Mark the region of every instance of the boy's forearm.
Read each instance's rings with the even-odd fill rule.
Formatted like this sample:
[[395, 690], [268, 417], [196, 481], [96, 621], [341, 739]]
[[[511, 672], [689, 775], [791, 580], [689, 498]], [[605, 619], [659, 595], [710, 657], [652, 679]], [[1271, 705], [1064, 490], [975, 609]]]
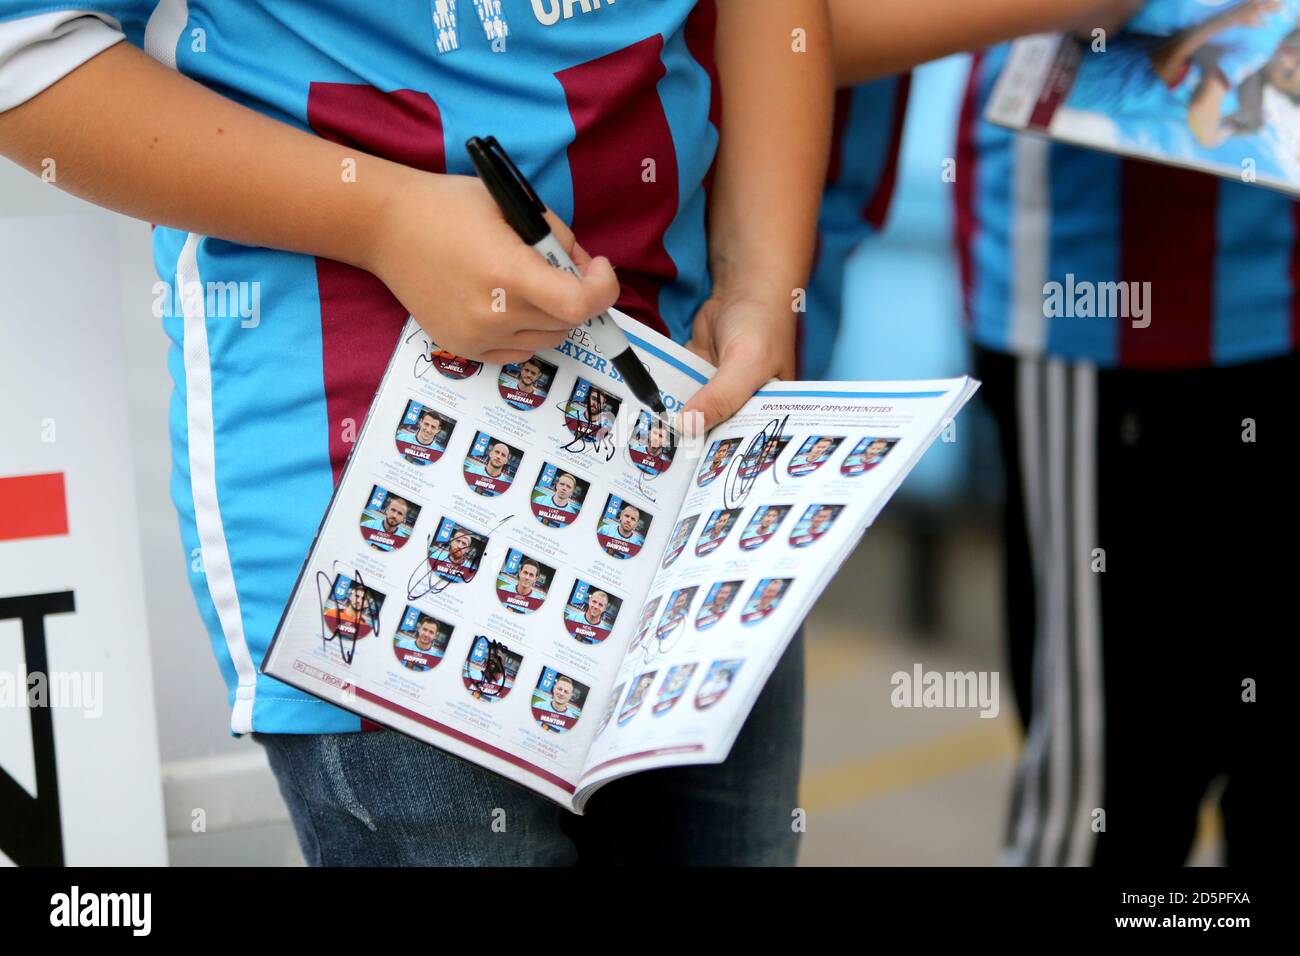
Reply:
[[[55, 185], [94, 203], [144, 220], [243, 243], [309, 253], [365, 266], [372, 243], [371, 225], [377, 228], [404, 167], [326, 141], [250, 110], [161, 65], [126, 43], [117, 43], [27, 102], [0, 115], [0, 152], [35, 173], [43, 173], [52, 159]], [[343, 160], [355, 160], [355, 181], [345, 181]]]
[[837, 84], [842, 87], [901, 72], [928, 61], [959, 52], [974, 50], [1017, 37], [1036, 33], [1100, 28], [1115, 30], [1142, 5], [1136, 0], [905, 0], [831, 0]]
[[824, 0], [722, 0], [719, 6], [716, 53], [723, 94], [722, 128], [710, 214], [710, 264], [715, 287], [725, 293], [789, 304], [794, 289], [805, 284], [811, 262], [819, 203], [825, 177], [832, 111], [833, 83], [828, 18]]

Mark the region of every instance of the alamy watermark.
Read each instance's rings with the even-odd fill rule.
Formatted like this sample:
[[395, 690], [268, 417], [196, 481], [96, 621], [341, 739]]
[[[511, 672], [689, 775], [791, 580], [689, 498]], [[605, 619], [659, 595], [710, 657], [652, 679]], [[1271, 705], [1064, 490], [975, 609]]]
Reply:
[[1000, 711], [999, 684], [999, 671], [944, 672], [924, 670], [923, 664], [915, 663], [912, 671], [897, 671], [891, 677], [891, 705], [898, 708], [979, 708], [981, 718], [996, 718]]
[[30, 708], [55, 708], [69, 710], [81, 710], [89, 719], [99, 719], [103, 713], [103, 672], [97, 671], [44, 672], [36, 671], [25, 674], [18, 672], [0, 671], [0, 708], [12, 708], [22, 706]]
[[1051, 281], [1043, 285], [1043, 316], [1050, 318], [1114, 318], [1129, 319], [1133, 328], [1147, 328], [1151, 323], [1151, 282], [1111, 281], [1098, 282], [1077, 279], [1073, 273], [1066, 273], [1065, 282]]
[[256, 328], [260, 323], [260, 281], [203, 282], [195, 281], [176, 286], [159, 280], [152, 287], [154, 316], [158, 318], [201, 314], [206, 318], [238, 318], [242, 328]]

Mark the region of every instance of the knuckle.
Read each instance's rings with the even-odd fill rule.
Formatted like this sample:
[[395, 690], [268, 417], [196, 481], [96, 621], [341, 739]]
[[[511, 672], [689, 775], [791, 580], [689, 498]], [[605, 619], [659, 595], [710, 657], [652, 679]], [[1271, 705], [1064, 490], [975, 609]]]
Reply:
[[588, 303], [580, 288], [570, 291], [566, 291], [558, 304], [559, 311], [557, 317], [570, 324], [575, 326], [587, 320], [595, 313], [591, 311]]

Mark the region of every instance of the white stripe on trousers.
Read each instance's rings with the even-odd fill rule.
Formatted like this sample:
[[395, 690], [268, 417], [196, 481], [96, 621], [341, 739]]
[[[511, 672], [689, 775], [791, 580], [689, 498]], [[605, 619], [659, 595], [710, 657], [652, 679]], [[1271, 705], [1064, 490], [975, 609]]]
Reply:
[[1039, 838], [1038, 865], [1054, 865], [1057, 861], [1062, 835], [1072, 796], [1071, 773], [1073, 738], [1071, 726], [1072, 708], [1069, 662], [1070, 635], [1069, 616], [1069, 581], [1070, 555], [1068, 536], [1067, 428], [1069, 399], [1065, 366], [1060, 360], [1051, 359], [1046, 362], [1047, 384], [1047, 439], [1046, 443], [1049, 498], [1047, 504], [1048, 543], [1043, 578], [1046, 582], [1046, 631], [1040, 633], [1035, 642], [1036, 649], [1046, 644], [1048, 712], [1050, 721], [1048, 735], [1049, 778], [1047, 811]]
[[1072, 366], [1076, 416], [1074, 426], [1074, 477], [1075, 613], [1075, 664], [1079, 697], [1079, 778], [1073, 831], [1065, 862], [1071, 865], [1087, 865], [1093, 860], [1097, 835], [1092, 831], [1093, 811], [1100, 808], [1104, 792], [1104, 693], [1100, 609], [1100, 577], [1092, 568], [1092, 551], [1101, 545], [1099, 538], [1097, 484], [1097, 386], [1095, 366], [1082, 363]]
[[[1025, 525], [1028, 538], [1035, 595], [1043, 593], [1044, 583], [1041, 576], [1044, 535], [1039, 519], [1044, 509], [1041, 502], [1042, 492], [1040, 437], [1042, 365], [1037, 360], [1017, 360], [1014, 406], [1017, 419], [1021, 482]], [[1032, 710], [1016, 782], [1018, 816], [1012, 822], [1005, 862], [1019, 866], [1027, 865], [1033, 834], [1037, 831], [1042, 799], [1040, 774], [1037, 770], [1047, 743], [1048, 724], [1042, 714], [1046, 694], [1043, 677], [1045, 670], [1044, 655], [1034, 653], [1032, 673]], [[1042, 633], [1045, 605], [1041, 600], [1036, 602], [1035, 634]]]
[[[1086, 864], [1093, 859], [1092, 813], [1102, 800], [1104, 757], [1099, 582], [1091, 567], [1092, 548], [1098, 546], [1096, 512], [1096, 371], [1091, 365], [1027, 359], [1017, 360], [1016, 405], [1026, 529], [1029, 536], [1036, 600], [1032, 708], [1028, 737], [1017, 776], [1018, 816], [1012, 822], [1005, 862], [1015, 865]], [[1067, 451], [1071, 453], [1072, 470], [1067, 477]]]

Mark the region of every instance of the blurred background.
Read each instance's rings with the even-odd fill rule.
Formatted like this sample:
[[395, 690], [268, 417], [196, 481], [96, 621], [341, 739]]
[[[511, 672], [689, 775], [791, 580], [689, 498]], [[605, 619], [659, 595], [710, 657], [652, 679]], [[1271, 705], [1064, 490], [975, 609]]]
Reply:
[[[991, 425], [977, 399], [957, 420], [957, 441], [936, 444], [836, 578], [809, 622], [807, 740], [801, 802], [809, 820], [800, 861], [806, 865], [989, 865], [997, 862], [1020, 732], [1001, 647], [1001, 579], [998, 514], [1001, 481]], [[124, 322], [130, 457], [140, 533], [145, 612], [150, 638], [167, 853], [173, 865], [301, 863], [291, 827], [260, 747], [229, 736], [226, 697], [186, 580], [186, 562], [168, 492], [170, 457], [166, 424], [170, 386], [163, 329], [126, 291], [153, 287], [147, 224], [112, 218], [51, 188], [0, 159], [0, 217], [65, 217], [68, 230], [96, 222], [114, 237]], [[847, 279], [848, 315], [832, 378], [936, 378], [967, 372], [950, 223], [950, 190], [937, 173], [951, 152], [965, 58], [953, 58], [921, 68], [914, 77], [895, 201], [886, 230], [854, 253]], [[999, 671], [1001, 708], [995, 719], [981, 718], [975, 709], [897, 709], [890, 705], [891, 675], [920, 665], [927, 671]], [[1206, 816], [1194, 860], [1211, 860], [1216, 839], [1215, 820]], [[194, 808], [204, 810], [204, 832], [194, 832]]]

